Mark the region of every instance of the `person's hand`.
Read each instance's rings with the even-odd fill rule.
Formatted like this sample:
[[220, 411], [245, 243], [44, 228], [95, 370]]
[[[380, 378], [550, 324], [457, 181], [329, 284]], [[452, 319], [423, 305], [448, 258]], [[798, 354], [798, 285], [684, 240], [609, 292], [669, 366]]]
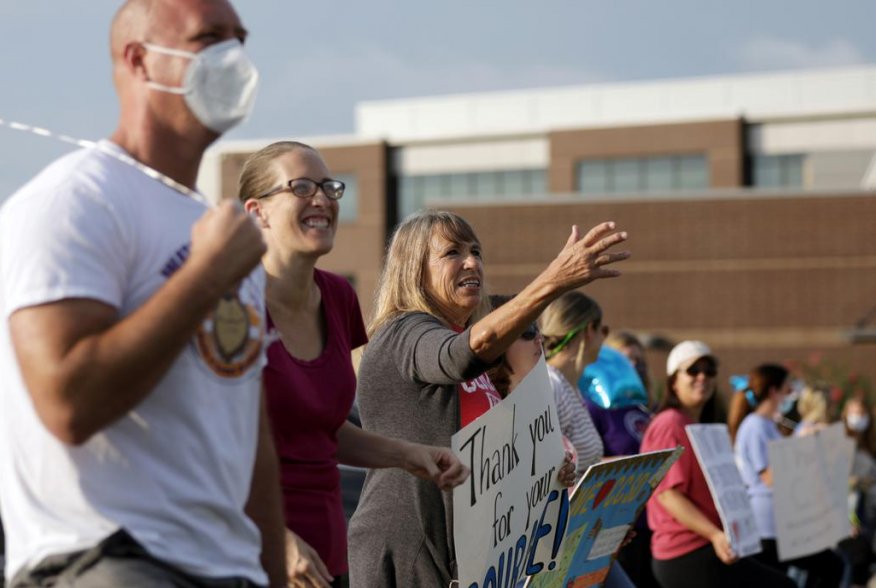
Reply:
[[191, 249], [188, 262], [201, 268], [205, 272], [208, 284], [214, 287], [221, 293], [233, 288], [257, 266], [266, 250], [266, 246], [261, 231], [250, 216], [242, 208], [238, 203], [226, 200], [214, 208], [208, 210], [194, 223], [191, 233]]
[[598, 279], [620, 276], [620, 271], [612, 269], [607, 269], [606, 266], [628, 258], [630, 252], [608, 252], [609, 248], [628, 239], [626, 232], [615, 232], [615, 222], [604, 222], [592, 228], [582, 239], [577, 225], [573, 225], [571, 233], [564, 247], [549, 267], [552, 279], [565, 289], [572, 289], [580, 287]]
[[723, 563], [728, 565], [733, 563], [738, 559], [731, 547], [727, 535], [722, 530], [718, 530], [710, 536], [710, 541], [717, 556]]
[[567, 487], [571, 487], [575, 485], [577, 479], [576, 470], [576, 466], [573, 459], [573, 455], [567, 451], [564, 457], [563, 463], [558, 471], [557, 478], [561, 484]]
[[305, 541], [296, 534], [286, 528], [286, 558], [289, 582], [288, 586], [292, 588], [330, 588], [330, 584], [334, 579], [329, 573], [326, 567], [314, 549]]
[[461, 484], [468, 478], [470, 471], [449, 448], [423, 445], [416, 443], [406, 443], [403, 455], [403, 468], [410, 473], [424, 479], [432, 481], [443, 490], [449, 490]]

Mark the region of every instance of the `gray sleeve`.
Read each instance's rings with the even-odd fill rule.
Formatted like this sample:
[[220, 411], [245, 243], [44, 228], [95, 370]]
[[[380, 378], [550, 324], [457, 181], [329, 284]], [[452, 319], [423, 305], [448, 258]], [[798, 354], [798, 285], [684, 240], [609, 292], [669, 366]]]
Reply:
[[412, 381], [425, 384], [450, 385], [466, 381], [476, 377], [488, 369], [492, 365], [478, 359], [470, 347], [470, 328], [458, 333], [449, 328], [435, 317], [425, 313], [410, 313], [401, 316], [388, 324], [381, 338], [386, 349], [391, 355], [401, 374]]

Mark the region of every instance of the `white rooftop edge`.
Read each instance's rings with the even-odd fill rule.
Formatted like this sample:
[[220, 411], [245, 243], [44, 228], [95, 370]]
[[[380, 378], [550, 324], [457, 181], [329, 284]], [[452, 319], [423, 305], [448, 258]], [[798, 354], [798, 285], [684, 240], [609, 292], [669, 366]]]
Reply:
[[356, 106], [356, 136], [397, 143], [447, 140], [496, 135], [526, 135], [561, 129], [669, 123], [742, 117], [753, 123], [785, 119], [833, 116], [873, 115], [876, 111], [876, 64], [823, 70], [804, 70], [617, 83], [605, 83], [527, 90], [453, 95], [397, 100], [365, 101]]
[[[519, 140], [540, 137], [553, 130], [689, 122], [744, 117], [748, 123], [865, 118], [876, 119], [876, 64], [818, 70], [802, 70], [587, 85], [360, 102], [355, 106], [355, 133], [317, 136], [290, 136], [272, 139], [221, 140], [206, 152], [199, 175], [199, 185], [207, 196], [215, 198], [221, 182], [219, 164], [223, 154], [254, 151], [277, 140], [293, 139], [320, 147], [362, 145], [382, 141], [397, 145], [460, 141], [464, 142], [515, 138]], [[863, 186], [876, 187], [876, 160], [875, 156]]]

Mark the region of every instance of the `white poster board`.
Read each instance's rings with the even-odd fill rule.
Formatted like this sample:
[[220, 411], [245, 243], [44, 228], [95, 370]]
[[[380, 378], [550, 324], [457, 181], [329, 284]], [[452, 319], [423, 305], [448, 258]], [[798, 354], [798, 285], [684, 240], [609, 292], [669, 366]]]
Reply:
[[841, 422], [809, 436], [775, 440], [768, 445], [769, 462], [773, 475], [773, 498], [779, 559], [783, 561], [812, 554], [835, 546], [837, 542], [849, 536], [851, 532], [847, 503], [848, 483], [855, 443], [845, 436]]
[[731, 546], [735, 554], [740, 558], [761, 552], [760, 537], [745, 485], [736, 464], [728, 429], [725, 424], [696, 424], [686, 426], [685, 428], [701, 468], [704, 474], [724, 529], [730, 540]]
[[559, 560], [568, 510], [568, 494], [556, 479], [565, 455], [558, 418], [545, 363], [543, 358], [508, 397], [452, 437], [451, 447], [471, 472], [469, 479], [453, 490], [454, 534], [460, 586], [513, 586], [519, 581]]

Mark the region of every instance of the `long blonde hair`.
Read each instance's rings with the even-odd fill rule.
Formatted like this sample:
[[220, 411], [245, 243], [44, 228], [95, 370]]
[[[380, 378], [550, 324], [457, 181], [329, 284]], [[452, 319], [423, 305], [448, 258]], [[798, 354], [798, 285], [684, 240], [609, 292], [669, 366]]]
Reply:
[[[368, 327], [369, 336], [373, 336], [376, 331], [400, 314], [419, 311], [431, 314], [449, 324], [449, 320], [440, 313], [438, 304], [428, 293], [425, 287], [425, 269], [429, 254], [432, 236], [436, 231], [449, 241], [463, 243], [480, 243], [472, 228], [462, 217], [451, 212], [427, 210], [408, 216], [395, 230], [388, 247], [385, 262], [378, 283], [374, 306], [374, 315]], [[482, 283], [480, 304], [471, 320], [476, 320], [489, 312], [490, 304], [486, 289]]]
[[806, 385], [803, 389], [797, 402], [797, 410], [803, 420], [813, 423], [827, 424], [829, 421], [827, 412], [828, 406], [826, 393], [813, 386]]
[[[546, 354], [550, 355], [552, 351], [556, 352], [578, 333], [592, 325], [599, 327], [602, 320], [602, 310], [596, 301], [579, 291], [573, 290], [565, 293], [548, 305], [543, 312], [539, 320], [540, 329], [543, 337]], [[578, 348], [575, 363], [575, 371], [583, 371], [584, 353], [585, 349], [583, 345]]]

